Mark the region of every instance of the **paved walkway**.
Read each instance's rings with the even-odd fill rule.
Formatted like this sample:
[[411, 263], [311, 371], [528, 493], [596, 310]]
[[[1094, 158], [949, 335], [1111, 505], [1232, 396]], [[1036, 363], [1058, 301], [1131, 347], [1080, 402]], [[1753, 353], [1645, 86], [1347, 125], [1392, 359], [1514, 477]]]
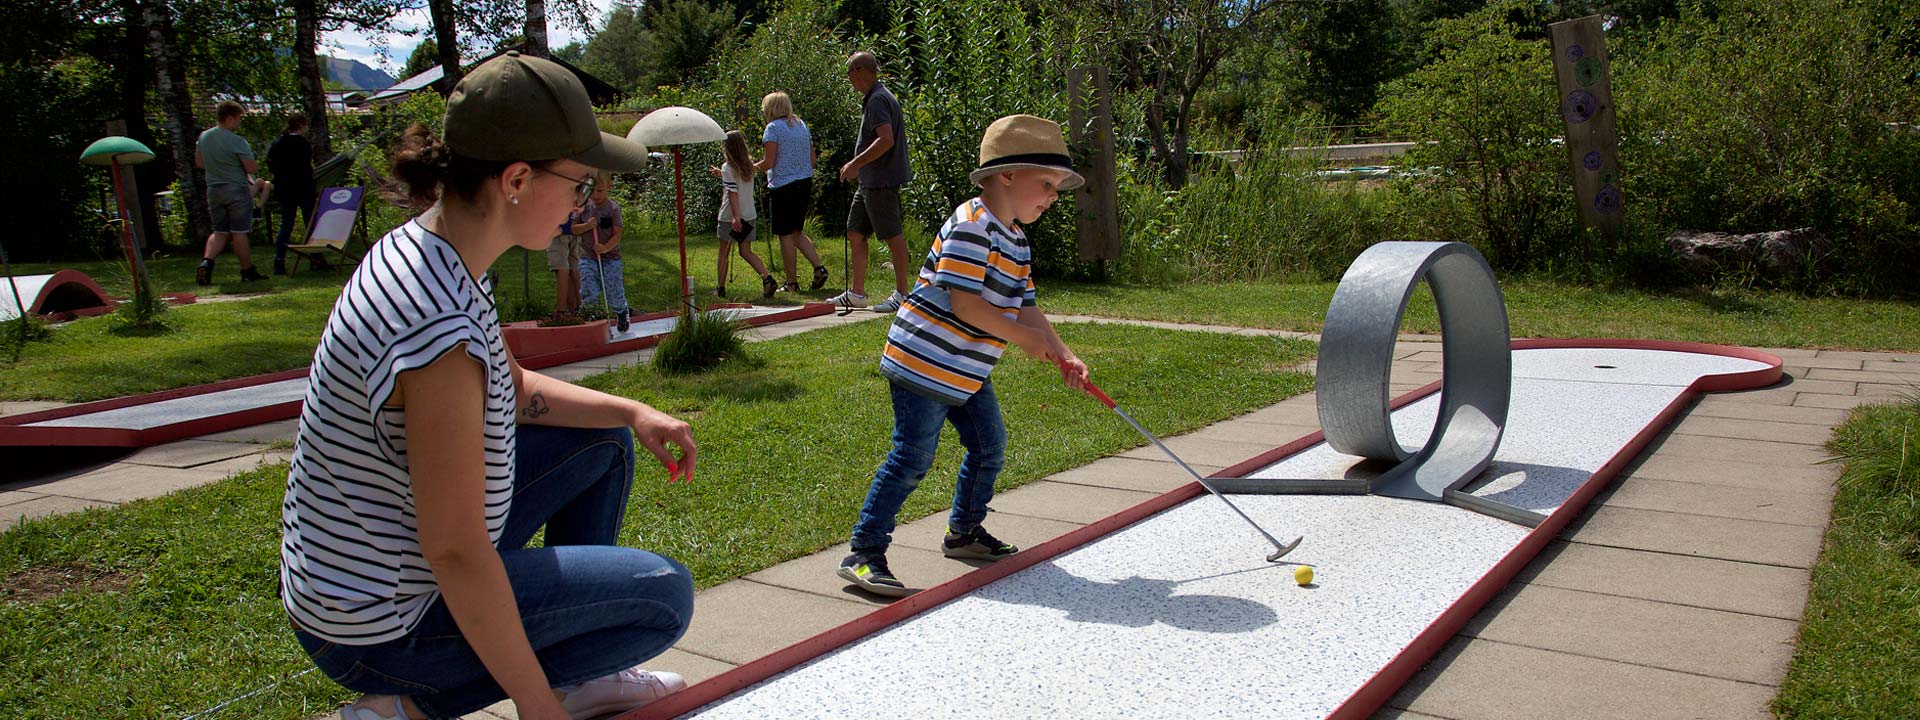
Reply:
[[[1413, 680], [1377, 718], [1472, 720], [1507, 718], [1761, 718], [1787, 667], [1838, 472], [1820, 447], [1851, 406], [1896, 398], [1920, 382], [1920, 355], [1768, 349], [1784, 358], [1789, 379], [1768, 389], [1707, 396], [1696, 403]], [[880, 601], [849, 591], [831, 572], [843, 549], [836, 546], [700, 592], [693, 626], [682, 641], [651, 665], [703, 679], [873, 610]], [[240, 467], [285, 456], [270, 443], [290, 437], [291, 423], [278, 423], [144, 450], [100, 467], [0, 486], [0, 515], [38, 514], [153, 495], [220, 477]], [[994, 531], [1011, 542], [1030, 547], [1182, 484], [1182, 474], [1150, 447], [1141, 447], [1043, 479], [995, 498]], [[1198, 470], [1210, 473], [1318, 428], [1314, 397], [1310, 393], [1167, 441]], [[930, 586], [971, 569], [938, 554], [942, 514], [901, 526], [891, 558], [894, 570], [919, 588]], [[1439, 378], [1441, 353], [1437, 338], [1406, 337], [1397, 347], [1392, 387], [1397, 394]], [[548, 370], [559, 377], [576, 378], [644, 358], [645, 350]], [[755, 330], [765, 339], [873, 317], [822, 317]], [[508, 702], [473, 717], [515, 717]], [[1206, 328], [1245, 334], [1288, 334], [1238, 328]]]

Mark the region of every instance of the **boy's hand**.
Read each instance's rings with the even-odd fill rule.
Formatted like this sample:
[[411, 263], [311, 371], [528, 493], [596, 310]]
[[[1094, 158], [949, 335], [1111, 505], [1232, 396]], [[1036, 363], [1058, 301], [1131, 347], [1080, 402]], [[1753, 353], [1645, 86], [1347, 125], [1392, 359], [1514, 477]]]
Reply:
[[1046, 357], [1060, 369], [1062, 382], [1070, 389], [1082, 392], [1087, 386], [1089, 370], [1086, 364], [1082, 361], [1069, 349], [1062, 344], [1047, 353]]

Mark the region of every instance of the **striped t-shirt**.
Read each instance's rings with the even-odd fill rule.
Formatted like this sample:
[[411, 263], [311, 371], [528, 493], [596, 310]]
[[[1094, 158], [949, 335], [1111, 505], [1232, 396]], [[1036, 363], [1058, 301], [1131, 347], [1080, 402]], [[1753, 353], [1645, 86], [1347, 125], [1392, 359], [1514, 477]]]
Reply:
[[464, 352], [487, 369], [484, 421], [484, 479], [486, 525], [490, 539], [497, 542], [509, 510], [515, 461], [515, 391], [490, 286], [474, 279], [450, 243], [410, 221], [376, 243], [346, 284], [329, 317], [315, 354], [282, 508], [282, 603], [298, 626], [323, 639], [346, 645], [376, 644], [405, 635], [439, 595], [429, 567], [422, 555], [408, 467], [404, 409], [383, 407], [394, 394], [399, 374], [429, 365], [449, 352]]
[[978, 295], [1010, 319], [1016, 318], [1021, 307], [1035, 305], [1035, 291], [1031, 276], [1031, 249], [1022, 230], [1001, 223], [978, 197], [959, 206], [941, 228], [919, 273], [918, 283], [897, 312], [889, 332], [880, 370], [889, 379], [928, 397], [950, 404], [962, 404], [984, 385], [1008, 342], [966, 323], [954, 313], [950, 292], [964, 292]]

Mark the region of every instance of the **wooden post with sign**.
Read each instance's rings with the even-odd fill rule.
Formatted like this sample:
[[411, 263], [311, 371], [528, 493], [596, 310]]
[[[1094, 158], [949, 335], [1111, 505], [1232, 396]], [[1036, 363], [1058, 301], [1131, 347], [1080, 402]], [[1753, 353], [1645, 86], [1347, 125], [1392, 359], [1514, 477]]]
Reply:
[[1561, 102], [1560, 113], [1566, 125], [1566, 145], [1570, 159], [1575, 198], [1583, 225], [1597, 229], [1608, 240], [1616, 239], [1623, 217], [1623, 200], [1617, 150], [1616, 106], [1611, 96], [1609, 61], [1604, 41], [1602, 19], [1596, 15], [1552, 24], [1550, 28], [1554, 68]]
[[1115, 147], [1107, 69], [1103, 67], [1085, 67], [1069, 70], [1067, 89], [1069, 110], [1068, 139], [1078, 170], [1087, 182], [1075, 192], [1075, 224], [1079, 260], [1095, 260], [1097, 274], [1104, 281], [1106, 261], [1120, 259], [1122, 249], [1118, 211]]

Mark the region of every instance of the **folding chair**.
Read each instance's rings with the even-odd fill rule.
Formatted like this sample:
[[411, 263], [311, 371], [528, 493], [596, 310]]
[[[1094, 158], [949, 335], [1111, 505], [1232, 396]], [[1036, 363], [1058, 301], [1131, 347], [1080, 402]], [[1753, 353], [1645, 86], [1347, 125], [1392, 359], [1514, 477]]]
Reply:
[[342, 267], [349, 267], [359, 261], [349, 254], [348, 247], [361, 216], [360, 211], [364, 194], [363, 187], [330, 187], [322, 190], [317, 199], [314, 215], [305, 242], [287, 248], [295, 257], [289, 268], [289, 278], [297, 274], [300, 260], [305, 259], [311, 267], [317, 259]]

